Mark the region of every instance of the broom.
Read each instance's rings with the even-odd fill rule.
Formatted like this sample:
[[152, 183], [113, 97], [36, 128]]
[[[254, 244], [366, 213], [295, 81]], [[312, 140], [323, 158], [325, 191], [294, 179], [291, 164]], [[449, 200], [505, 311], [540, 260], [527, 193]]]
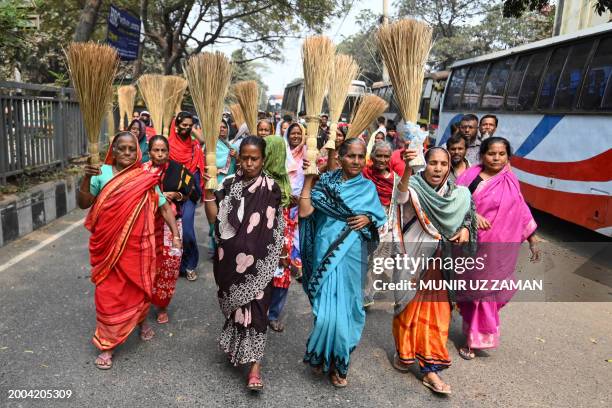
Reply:
[[250, 135], [257, 135], [257, 128], [258, 102], [259, 101], [258, 86], [256, 81], [243, 81], [235, 84], [234, 87], [234, 94], [240, 106], [243, 117], [243, 122], [246, 122]]
[[187, 81], [179, 76], [168, 76], [164, 76], [163, 97], [164, 102], [163, 119], [163, 135], [167, 137], [168, 135], [170, 125], [172, 118], [176, 111], [176, 107], [181, 105], [183, 95], [187, 87]]
[[206, 189], [217, 189], [216, 147], [219, 131], [219, 125], [223, 111], [224, 101], [230, 82], [232, 69], [229, 59], [222, 53], [218, 51], [214, 53], [207, 52], [193, 56], [189, 59], [183, 69], [187, 78], [193, 102], [202, 124], [206, 147], [206, 171], [210, 178], [206, 184]]
[[[406, 124], [406, 129], [416, 143], [418, 139], [424, 139], [424, 135], [420, 134], [419, 129], [416, 124], [424, 74], [425, 65], [431, 47], [432, 29], [428, 24], [414, 19], [404, 19], [391, 24], [381, 26], [376, 35], [378, 47], [389, 74], [402, 117]], [[424, 160], [421, 156], [411, 161], [411, 166], [424, 165]], [[418, 149], [418, 145], [413, 145], [413, 146]]]
[[307, 148], [306, 157], [310, 164], [309, 168], [304, 171], [306, 175], [317, 174], [316, 158], [318, 154], [317, 143], [317, 138], [319, 126], [319, 115], [321, 111], [324, 98], [331, 74], [333, 70], [333, 65], [328, 62], [334, 61], [335, 47], [330, 38], [323, 36], [312, 36], [305, 40], [302, 48], [304, 83], [304, 93], [306, 108], [306, 113], [307, 135], [306, 142]]
[[69, 72], [78, 97], [88, 139], [88, 149], [90, 156], [89, 160], [92, 165], [100, 164], [99, 151], [99, 140], [102, 122], [112, 101], [113, 93], [112, 84], [118, 67], [119, 59], [115, 49], [107, 45], [102, 45], [91, 42], [84, 43], [71, 43], [65, 52], [67, 60]]
[[137, 82], [139, 90], [142, 95], [149, 112], [150, 112], [153, 125], [157, 132], [161, 132], [163, 128], [164, 96], [164, 76], [156, 74], [145, 74], [140, 77]]
[[357, 137], [367, 129], [373, 121], [383, 113], [384, 113], [388, 106], [387, 102], [375, 95], [371, 94], [367, 94], [362, 97], [358, 107], [356, 109], [346, 137], [348, 139]]
[[137, 93], [136, 87], [132, 85], [128, 85], [126, 86], [121, 86], [117, 88], [118, 101], [120, 117], [119, 126], [121, 130], [127, 129], [132, 117], [136, 93]]
[[328, 89], [328, 100], [330, 117], [330, 131], [328, 140], [324, 147], [328, 149], [335, 149], [336, 129], [349, 89], [353, 79], [358, 76], [359, 68], [353, 57], [348, 55], [338, 54], [333, 61], [334, 68], [330, 78]]
[[240, 105], [237, 103], [229, 105], [229, 109], [230, 111], [233, 119], [236, 125], [237, 129], [239, 129], [245, 122], [244, 116], [241, 109]]

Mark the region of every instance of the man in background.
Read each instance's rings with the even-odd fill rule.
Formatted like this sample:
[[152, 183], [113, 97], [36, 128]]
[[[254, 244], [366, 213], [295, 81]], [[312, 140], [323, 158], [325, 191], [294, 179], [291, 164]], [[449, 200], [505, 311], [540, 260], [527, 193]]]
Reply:
[[454, 134], [446, 141], [446, 147], [451, 157], [451, 171], [449, 176], [449, 180], [454, 182], [466, 169], [470, 167], [470, 162], [465, 158], [467, 149], [466, 146], [466, 139], [458, 134]]
[[477, 116], [473, 114], [468, 114], [463, 116], [459, 125], [459, 134], [464, 137], [467, 143], [466, 159], [472, 164], [480, 163], [479, 157], [479, 153], [481, 142], [478, 136], [478, 126], [479, 122]]
[[494, 135], [498, 125], [498, 118], [492, 114], [488, 114], [483, 116], [480, 120], [479, 126], [480, 140], [482, 141]]

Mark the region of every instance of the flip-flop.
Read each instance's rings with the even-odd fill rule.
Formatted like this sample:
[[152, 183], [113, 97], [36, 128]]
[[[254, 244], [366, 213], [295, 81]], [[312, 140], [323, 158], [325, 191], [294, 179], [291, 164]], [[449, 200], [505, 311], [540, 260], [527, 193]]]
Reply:
[[475, 358], [476, 357], [474, 352], [469, 349], [465, 348], [466, 347], [462, 347], [458, 350], [460, 357], [461, 357], [466, 360], [471, 360]]
[[435, 385], [429, 382], [425, 379], [422, 380], [423, 385], [431, 390], [436, 393], [445, 395], [449, 395], [451, 394], [451, 390], [445, 390], [437, 388]]
[[169, 318], [167, 312], [163, 312], [159, 313], [156, 320], [158, 324], [165, 324], [169, 322]]
[[284, 325], [280, 322], [277, 320], [271, 320], [269, 323], [269, 327], [273, 330], [277, 332], [283, 332], [284, 330]]
[[112, 364], [113, 364], [112, 360], [112, 356], [102, 357], [102, 355], [99, 355], [94, 362], [95, 365], [98, 369], [103, 370], [108, 370], [112, 368]]
[[257, 392], [261, 391], [263, 388], [263, 382], [262, 384], [260, 373], [249, 373], [247, 381], [247, 389]]
[[147, 329], [143, 330], [141, 328], [140, 335], [140, 339], [143, 341], [149, 341], [155, 336], [155, 332], [153, 331], [152, 327], [149, 326]]

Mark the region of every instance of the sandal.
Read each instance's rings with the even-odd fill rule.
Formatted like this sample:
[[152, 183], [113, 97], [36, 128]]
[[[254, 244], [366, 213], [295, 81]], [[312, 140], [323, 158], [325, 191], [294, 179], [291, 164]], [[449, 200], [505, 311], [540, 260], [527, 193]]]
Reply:
[[475, 358], [476, 356], [474, 352], [468, 347], [462, 347], [458, 350], [460, 357], [461, 357], [466, 360], [471, 360]]
[[447, 395], [451, 394], [451, 390], [450, 385], [449, 385], [445, 383], [438, 377], [439, 381], [435, 382], [430, 382], [427, 378], [423, 378], [422, 382], [424, 386], [428, 388], [434, 392], [440, 394]]
[[395, 369], [401, 372], [409, 372], [410, 370], [410, 365], [408, 365], [404, 363], [400, 360], [399, 355], [395, 353], [392, 364]]
[[196, 270], [191, 270], [187, 269], [186, 272], [186, 279], [189, 281], [193, 281], [197, 280], [198, 277], [195, 271]]
[[280, 321], [276, 320], [271, 320], [269, 323], [269, 327], [273, 330], [277, 332], [283, 332], [284, 330], [284, 326]]
[[247, 383], [247, 389], [258, 392], [262, 390], [263, 389], [263, 385], [260, 374], [259, 372], [256, 373], [250, 372], [248, 376]]
[[147, 328], [143, 329], [141, 327], [140, 335], [140, 339], [143, 341], [150, 341], [155, 335], [155, 333], [152, 328], [153, 327], [147, 326]]
[[161, 312], [159, 312], [157, 316], [157, 320], [156, 320], [158, 324], [164, 324], [168, 323], [169, 319], [168, 313], [165, 311]]
[[102, 352], [96, 359], [94, 363], [97, 368], [101, 370], [107, 370], [111, 369], [113, 363], [112, 360], [112, 353], [106, 352]]
[[333, 386], [337, 388], [343, 388], [347, 387], [349, 381], [345, 378], [340, 377], [339, 373], [335, 370], [333, 370], [330, 374], [330, 380]]

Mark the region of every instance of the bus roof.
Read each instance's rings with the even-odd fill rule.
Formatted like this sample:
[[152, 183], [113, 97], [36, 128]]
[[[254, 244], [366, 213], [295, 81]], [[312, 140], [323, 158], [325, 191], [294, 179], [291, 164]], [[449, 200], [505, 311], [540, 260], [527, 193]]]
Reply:
[[[425, 73], [424, 78], [425, 79], [432, 78], [430, 79], [437, 80], [444, 80], [448, 78], [450, 74], [450, 70], [442, 70], [444, 71], [427, 72]], [[372, 89], [383, 87], [392, 85], [391, 82], [377, 81], [379, 82], [374, 82], [372, 85]]]
[[573, 33], [561, 35], [512, 48], [468, 59], [461, 60], [454, 63], [451, 67], [452, 68], [490, 60], [524, 52], [541, 48], [556, 44], [583, 38], [602, 33], [608, 31], [612, 31], [612, 22], [608, 22], [597, 26], [578, 31]]

